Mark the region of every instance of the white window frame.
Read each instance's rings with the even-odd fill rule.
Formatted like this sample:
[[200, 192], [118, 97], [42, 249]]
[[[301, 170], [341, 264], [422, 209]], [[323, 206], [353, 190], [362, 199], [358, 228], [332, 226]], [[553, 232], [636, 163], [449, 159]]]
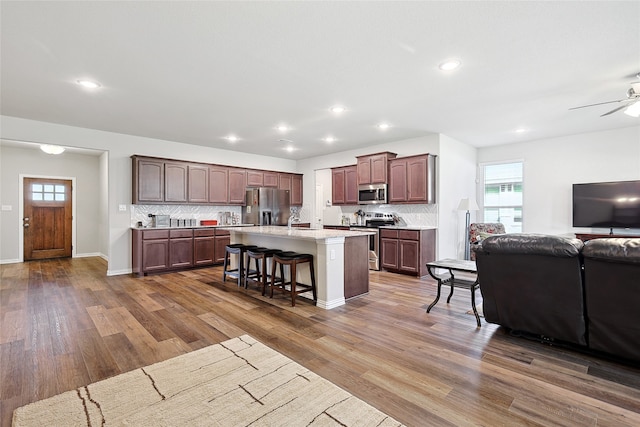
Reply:
[[[511, 159], [488, 162], [483, 162], [478, 164], [478, 174], [476, 194], [478, 195], [477, 203], [479, 207], [479, 212], [476, 219], [477, 222], [486, 222], [485, 215], [484, 216], [485, 208], [484, 194], [485, 188], [485, 167], [488, 166], [515, 163], [522, 163], [522, 205], [520, 206], [522, 214], [520, 224], [524, 233], [525, 209], [524, 207], [525, 203], [525, 188], [526, 166], [525, 160], [520, 158], [518, 159]], [[502, 185], [499, 190], [502, 191]]]

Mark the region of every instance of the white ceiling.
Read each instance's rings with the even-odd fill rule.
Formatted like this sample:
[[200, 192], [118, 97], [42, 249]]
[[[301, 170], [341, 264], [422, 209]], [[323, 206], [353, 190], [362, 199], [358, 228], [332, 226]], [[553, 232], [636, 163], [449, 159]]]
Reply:
[[[639, 121], [620, 112], [599, 118], [619, 103], [568, 111], [573, 106], [623, 99], [640, 68], [640, 1], [524, 2], [443, 2], [307, 2], [87, 2], [1, 2], [1, 114], [10, 116], [286, 158], [298, 159], [437, 133], [441, 133], [477, 147], [638, 125]], [[450, 56], [461, 59], [462, 67], [446, 74], [437, 65]], [[74, 83], [82, 77], [101, 82], [101, 89], [88, 92]], [[348, 110], [338, 117], [327, 110], [334, 104], [343, 104]], [[283, 135], [274, 128], [284, 122], [293, 128]], [[289, 154], [280, 138], [292, 141], [296, 150]], [[384, 120], [393, 126], [380, 132], [375, 125]], [[233, 145], [223, 138], [232, 134], [242, 138]], [[339, 140], [331, 145], [321, 140], [330, 134]], [[515, 133], [517, 128], [526, 128], [529, 132]]]

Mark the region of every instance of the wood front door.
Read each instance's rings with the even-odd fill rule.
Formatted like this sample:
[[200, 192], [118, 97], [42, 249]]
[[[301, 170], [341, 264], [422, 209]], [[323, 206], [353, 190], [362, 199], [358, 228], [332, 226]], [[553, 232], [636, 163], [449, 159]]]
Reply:
[[40, 178], [24, 178], [24, 215], [23, 219], [24, 239], [24, 261], [51, 258], [70, 257], [72, 253], [72, 182], [68, 180], [63, 180]]

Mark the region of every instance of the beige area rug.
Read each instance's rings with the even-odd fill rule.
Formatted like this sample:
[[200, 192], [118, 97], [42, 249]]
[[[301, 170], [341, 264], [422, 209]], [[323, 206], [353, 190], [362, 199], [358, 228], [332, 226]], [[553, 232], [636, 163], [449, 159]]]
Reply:
[[247, 335], [239, 337], [155, 364], [126, 373], [16, 409], [13, 418], [14, 426], [205, 426], [397, 426], [401, 424], [349, 393]]

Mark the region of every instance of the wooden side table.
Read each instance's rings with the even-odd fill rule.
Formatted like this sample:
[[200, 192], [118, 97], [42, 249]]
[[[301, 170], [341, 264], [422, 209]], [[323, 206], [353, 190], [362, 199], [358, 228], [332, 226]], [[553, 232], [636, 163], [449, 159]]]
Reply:
[[[479, 315], [476, 308], [475, 299], [475, 292], [479, 287], [477, 272], [475, 261], [460, 260], [454, 259], [444, 259], [426, 264], [429, 275], [437, 281], [438, 285], [436, 298], [428, 307], [426, 311], [428, 314], [439, 300], [441, 292], [442, 285], [446, 285], [450, 286], [450, 292], [446, 302], [449, 303], [455, 288], [462, 288], [469, 289], [471, 293], [471, 303], [473, 311], [477, 321], [477, 326], [481, 328], [481, 323]], [[438, 269], [447, 270], [448, 273], [438, 275], [434, 271]], [[466, 278], [459, 274], [456, 276], [457, 273], [468, 273]], [[475, 274], [475, 278], [469, 278], [470, 274]]]

